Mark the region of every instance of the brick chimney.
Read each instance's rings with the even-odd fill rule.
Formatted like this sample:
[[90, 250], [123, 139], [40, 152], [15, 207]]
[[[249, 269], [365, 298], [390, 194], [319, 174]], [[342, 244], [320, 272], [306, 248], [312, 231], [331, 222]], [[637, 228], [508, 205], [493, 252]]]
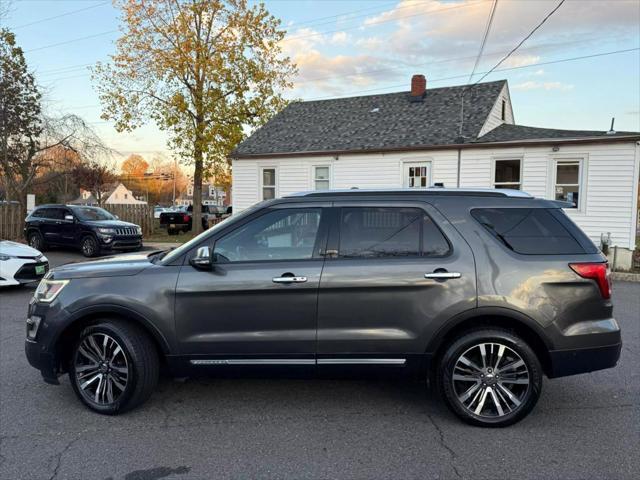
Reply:
[[411, 95], [412, 99], [422, 99], [426, 92], [426, 80], [425, 76], [420, 74], [412, 75], [411, 84]]

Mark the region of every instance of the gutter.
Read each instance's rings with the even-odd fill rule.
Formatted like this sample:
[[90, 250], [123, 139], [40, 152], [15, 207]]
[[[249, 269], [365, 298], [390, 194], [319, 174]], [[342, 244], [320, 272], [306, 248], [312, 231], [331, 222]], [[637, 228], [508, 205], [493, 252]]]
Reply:
[[284, 152], [249, 154], [239, 154], [232, 152], [230, 158], [238, 160], [245, 159], [272, 158], [317, 156], [328, 156], [379, 153], [407, 152], [424, 151], [481, 148], [534, 146], [545, 145], [558, 145], [587, 144], [632, 141], [640, 141], [640, 134], [635, 135], [605, 136], [575, 138], [519, 140], [496, 142], [470, 143], [461, 143], [438, 145], [429, 145], [405, 147], [373, 148], [354, 150], [333, 150], [290, 152]]

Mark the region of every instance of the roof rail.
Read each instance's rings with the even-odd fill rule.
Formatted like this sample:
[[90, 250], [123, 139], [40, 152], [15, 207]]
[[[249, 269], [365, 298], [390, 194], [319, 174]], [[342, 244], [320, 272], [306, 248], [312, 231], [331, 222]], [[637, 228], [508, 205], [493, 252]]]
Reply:
[[421, 195], [446, 196], [474, 196], [497, 197], [530, 198], [534, 196], [520, 190], [504, 189], [476, 188], [454, 188], [430, 187], [428, 188], [377, 189], [357, 189], [359, 188], [315, 191], [304, 191], [283, 196], [286, 197], [314, 197], [337, 196], [362, 196], [374, 194], [377, 195], [412, 195], [416, 196]]

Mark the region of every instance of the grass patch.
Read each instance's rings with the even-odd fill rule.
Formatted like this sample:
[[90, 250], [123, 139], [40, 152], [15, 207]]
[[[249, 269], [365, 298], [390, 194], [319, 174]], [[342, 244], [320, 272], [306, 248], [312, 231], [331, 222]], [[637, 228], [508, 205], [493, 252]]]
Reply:
[[190, 240], [196, 236], [196, 235], [191, 232], [187, 232], [185, 233], [181, 232], [176, 235], [169, 235], [165, 229], [156, 229], [153, 234], [143, 238], [143, 242], [155, 242], [170, 243], [181, 244], [186, 242]]

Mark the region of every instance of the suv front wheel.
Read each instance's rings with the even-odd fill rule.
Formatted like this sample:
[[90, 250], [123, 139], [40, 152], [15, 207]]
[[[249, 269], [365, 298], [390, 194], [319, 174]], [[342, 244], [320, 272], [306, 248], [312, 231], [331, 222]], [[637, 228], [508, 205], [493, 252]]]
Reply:
[[159, 361], [156, 349], [148, 335], [137, 326], [121, 320], [107, 320], [87, 327], [82, 331], [74, 347], [69, 367], [69, 374], [72, 386], [79, 399], [92, 410], [105, 414], [117, 414], [131, 409], [143, 403], [152, 393], [157, 383], [159, 374]]
[[516, 423], [527, 415], [533, 408], [540, 397], [542, 386], [542, 371], [540, 363], [535, 353], [523, 339], [509, 331], [496, 328], [486, 328], [467, 332], [448, 346], [442, 357], [438, 370], [438, 382], [441, 393], [450, 409], [460, 418], [470, 424], [488, 427], [503, 427]]

